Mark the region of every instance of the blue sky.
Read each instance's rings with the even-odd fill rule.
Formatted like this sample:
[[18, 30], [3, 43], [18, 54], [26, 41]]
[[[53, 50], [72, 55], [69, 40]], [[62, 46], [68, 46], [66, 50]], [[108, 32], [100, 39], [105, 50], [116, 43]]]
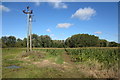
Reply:
[[32, 33], [34, 33], [40, 35], [47, 35], [51, 36], [52, 39], [58, 39], [60, 40], [65, 39], [75, 34], [81, 33], [85, 33], [93, 35], [99, 36], [100, 39], [105, 39], [109, 41], [118, 41], [118, 7], [117, 2], [63, 2], [55, 2], [57, 3], [49, 2], [39, 2], [41, 3], [35, 2], [30, 3], [26, 2], [5, 2], [1, 4], [2, 8], [2, 34], [3, 36], [8, 35], [6, 36], [12, 35], [22, 39], [27, 36], [27, 25], [26, 20], [27, 16], [21, 11], [24, 9], [26, 9], [26, 6], [30, 6], [34, 13], [32, 27]]

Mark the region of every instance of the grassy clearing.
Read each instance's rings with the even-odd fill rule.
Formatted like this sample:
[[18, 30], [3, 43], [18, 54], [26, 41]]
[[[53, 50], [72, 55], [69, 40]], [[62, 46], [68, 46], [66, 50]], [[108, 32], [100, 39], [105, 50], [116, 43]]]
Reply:
[[[18, 48], [13, 49], [3, 49], [2, 56], [3, 56], [2, 63], [3, 70], [1, 71], [3, 72], [2, 75], [3, 78], [93, 78], [91, 77], [98, 78], [115, 78], [119, 75], [117, 75], [118, 70], [118, 66], [117, 64], [119, 59], [118, 58], [118, 53], [117, 48], [81, 48], [73, 49], [67, 48], [67, 52], [68, 50], [67, 54], [64, 49], [52, 49], [48, 48], [44, 49], [33, 49], [33, 52], [29, 53], [25, 53], [25, 49]], [[20, 66], [20, 68], [10, 69], [5, 67], [11, 66], [13, 65]]]

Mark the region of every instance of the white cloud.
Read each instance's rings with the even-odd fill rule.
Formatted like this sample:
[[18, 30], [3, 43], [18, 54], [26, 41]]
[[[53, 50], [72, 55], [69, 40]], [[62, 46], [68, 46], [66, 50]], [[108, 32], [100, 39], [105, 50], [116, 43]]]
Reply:
[[63, 9], [68, 8], [66, 4], [61, 2], [51, 2], [51, 4], [52, 4], [54, 8], [65, 8]]
[[74, 24], [66, 23], [59, 23], [59, 25], [58, 23], [56, 27], [59, 28], [68, 28], [72, 26]]
[[3, 5], [0, 5], [0, 11], [10, 12], [9, 11], [11, 10]]
[[62, 2], [62, 0], [46, 0], [46, 2]]
[[65, 9], [69, 7], [64, 3], [63, 4], [62, 0], [46, 0], [55, 8], [64, 8]]
[[32, 0], [30, 1], [35, 2], [35, 5], [38, 6], [40, 5], [40, 1], [38, 0]]
[[45, 30], [48, 32], [51, 32], [51, 30], [49, 29]]
[[[62, 0], [46, 0], [46, 2], [47, 2], [53, 6], [55, 8], [68, 8], [68, 7], [64, 2], [63, 4]], [[36, 5], [39, 6], [40, 4], [40, 0], [32, 0], [33, 3], [34, 1]]]
[[95, 32], [95, 34], [102, 34], [102, 32]]
[[89, 7], [87, 8], [81, 8], [76, 11], [71, 17], [73, 18], [77, 18], [81, 20], [90, 20], [92, 16], [94, 16], [96, 13], [97, 12], [93, 9]]

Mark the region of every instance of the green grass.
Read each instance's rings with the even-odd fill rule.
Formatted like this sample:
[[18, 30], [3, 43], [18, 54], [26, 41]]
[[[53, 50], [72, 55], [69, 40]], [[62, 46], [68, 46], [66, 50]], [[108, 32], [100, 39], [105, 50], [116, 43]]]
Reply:
[[63, 64], [64, 60], [63, 60], [62, 56], [59, 56], [55, 58], [55, 62], [58, 64]]
[[16, 65], [21, 65], [19, 64], [23, 63], [23, 61], [15, 60], [4, 60], [3, 63], [3, 67], [7, 66]]
[[[43, 68], [39, 68], [35, 65], [34, 65], [30, 63], [36, 61], [41, 61], [39, 60], [54, 58], [54, 61], [56, 57], [57, 59], [56, 63], [57, 62], [58, 63], [62, 63], [60, 59], [61, 59], [60, 56], [61, 54], [58, 53], [62, 51], [61, 50], [57, 52], [58, 51], [48, 50], [50, 51], [46, 50], [40, 50], [39, 49], [40, 53], [38, 52], [30, 54], [28, 54], [28, 56], [31, 61], [31, 62], [30, 62], [24, 61], [19, 61], [18, 58], [21, 58], [22, 54], [22, 52], [26, 51], [23, 49], [3, 49], [3, 53], [2, 51], [3, 57], [3, 66], [2, 64], [3, 69], [2, 72], [3, 70], [2, 76], [3, 74], [3, 78], [34, 78], [38, 77], [39, 79], [39, 77], [44, 78], [61, 77], [61, 75], [64, 73], [60, 73], [62, 72], [53, 68], [49, 68], [47, 67]], [[10, 66], [12, 65], [16, 65], [22, 67], [18, 69], [9, 69], [5, 67]], [[44, 58], [41, 58], [41, 54], [43, 56], [44, 54]], [[31, 75], [32, 74], [34, 75]]]
[[2, 49], [2, 58], [5, 59], [13, 59], [14, 58], [23, 51], [25, 51], [25, 49], [17, 49], [13, 48], [9, 48], [7, 49]]
[[[60, 72], [52, 68], [39, 68], [33, 65], [29, 65], [27, 66], [27, 65], [18, 69], [9, 69], [3, 68], [4, 72], [3, 70], [3, 77], [8, 78], [35, 78], [40, 77], [45, 78], [49, 78], [53, 76], [53, 77], [57, 77], [55, 74], [59, 72], [60, 74]], [[50, 75], [49, 73], [54, 73]]]

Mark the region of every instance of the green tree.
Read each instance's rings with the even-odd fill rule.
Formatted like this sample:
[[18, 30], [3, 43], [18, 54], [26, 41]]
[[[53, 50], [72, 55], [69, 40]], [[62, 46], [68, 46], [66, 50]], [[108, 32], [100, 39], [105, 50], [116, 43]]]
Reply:
[[23, 47], [27, 47], [27, 38], [24, 38], [22, 41]]
[[15, 47], [16, 41], [16, 37], [12, 36], [10, 36], [8, 37], [7, 46], [10, 47]]
[[117, 47], [118, 45], [118, 43], [114, 42], [109, 42], [109, 47]]
[[104, 39], [99, 39], [98, 46], [101, 47], [107, 47], [107, 45], [108, 41]]
[[66, 39], [65, 44], [70, 47], [72, 48], [73, 47], [84, 47], [97, 46], [98, 40], [99, 38], [97, 36], [86, 34], [77, 34], [75, 35], [74, 35]]
[[52, 40], [52, 47], [57, 48], [63, 48], [64, 44], [64, 40]]
[[16, 45], [14, 46], [19, 47], [24, 47], [24, 43], [23, 42], [19, 37], [16, 42]]
[[7, 42], [8, 38], [5, 36], [4, 36], [1, 38], [2, 42], [2, 47], [5, 48], [7, 47]]
[[2, 39], [2, 46], [3, 48], [8, 47], [15, 47], [16, 41], [16, 37], [12, 36], [6, 37], [7, 36], [3, 36]]
[[37, 34], [32, 34], [32, 43], [33, 47], [39, 47], [38, 43], [39, 44], [38, 36], [39, 37]]
[[51, 38], [47, 35], [41, 35], [40, 37], [39, 35], [39, 40], [41, 43], [42, 47], [45, 47], [43, 48], [47, 47], [51, 47], [52, 46], [52, 42]]
[[65, 42], [65, 46], [63, 47], [69, 47], [70, 45], [70, 37], [66, 39]]

